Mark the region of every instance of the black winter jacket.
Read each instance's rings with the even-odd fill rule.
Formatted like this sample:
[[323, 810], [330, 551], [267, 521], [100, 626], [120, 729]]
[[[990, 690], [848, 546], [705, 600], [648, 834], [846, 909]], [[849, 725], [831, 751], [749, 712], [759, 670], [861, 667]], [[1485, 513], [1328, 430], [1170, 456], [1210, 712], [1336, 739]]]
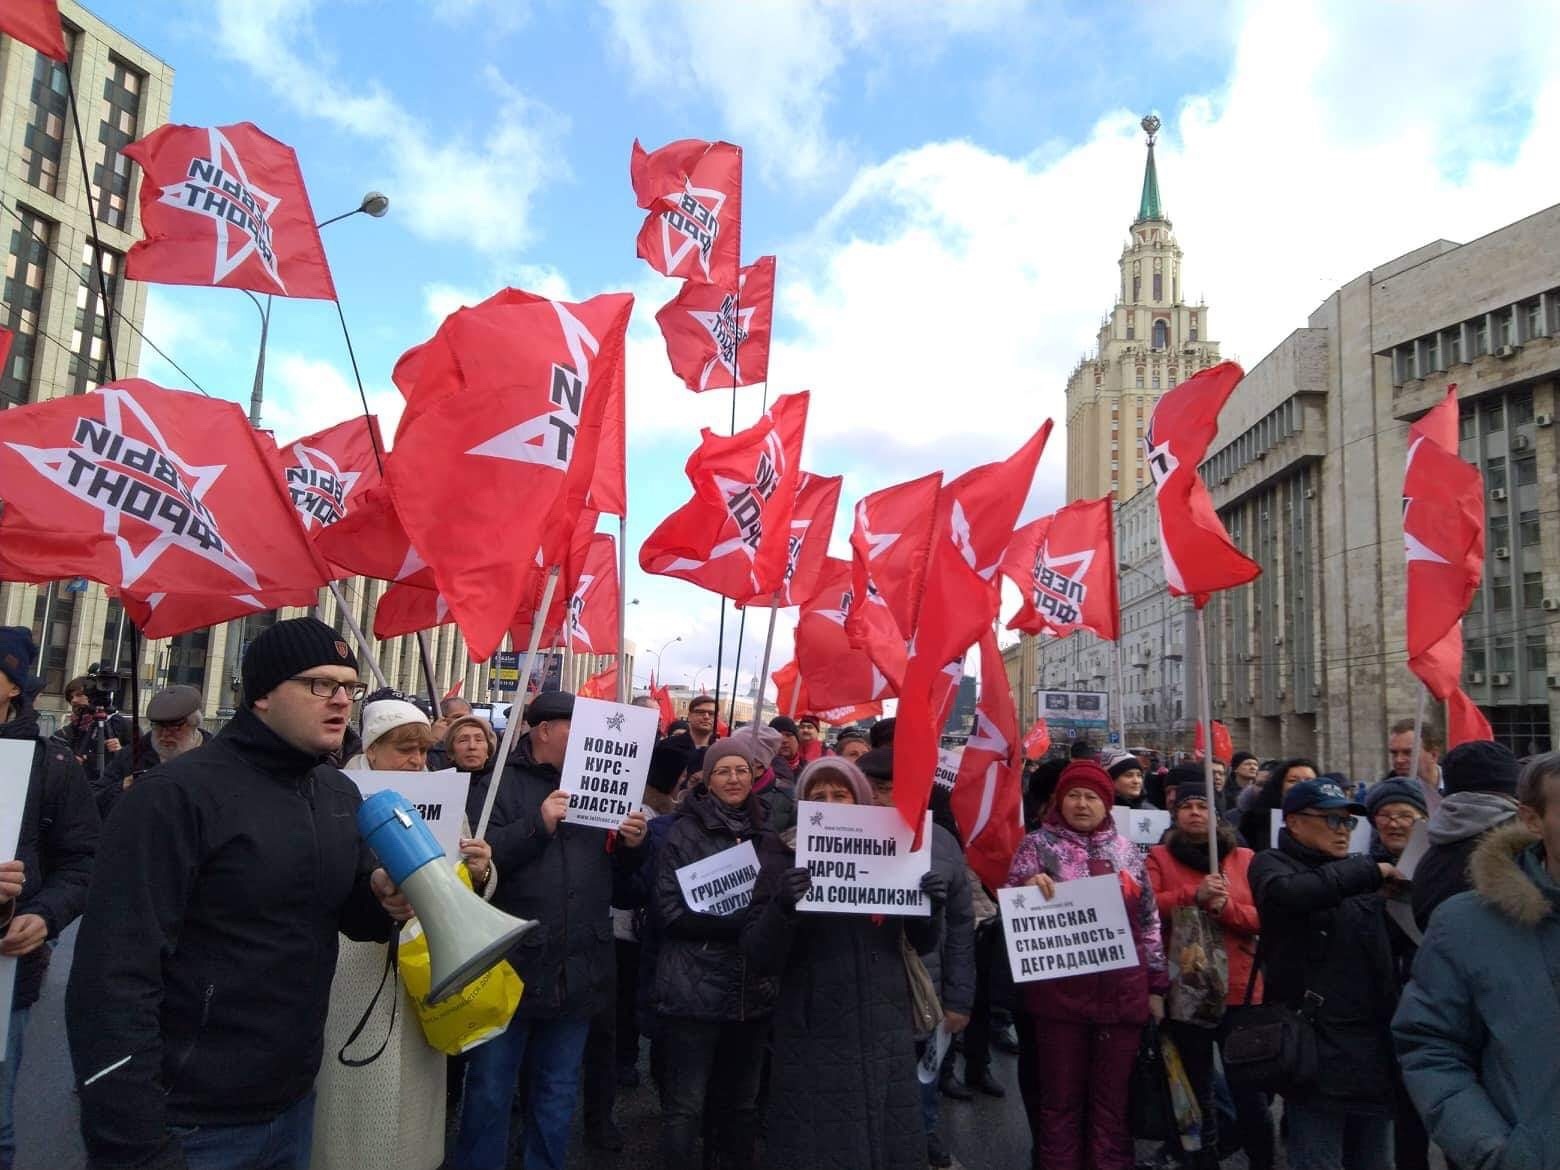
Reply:
[[1392, 1109], [1394, 1064], [1390, 1028], [1399, 990], [1392, 955], [1378, 863], [1363, 855], [1336, 859], [1302, 845], [1282, 829], [1278, 846], [1258, 854], [1249, 867], [1249, 880], [1261, 921], [1262, 970], [1266, 1002], [1313, 1008], [1321, 1074], [1318, 1084], [1287, 1096], [1321, 1099], [1348, 1112], [1389, 1115]]
[[763, 870], [743, 933], [742, 947], [763, 973], [780, 975], [780, 996], [773, 1019], [772, 1064], [764, 1164], [768, 1170], [921, 1170], [926, 1164], [926, 1136], [922, 1125], [907, 977], [900, 942], [905, 938], [923, 956], [937, 947], [942, 915], [927, 918], [800, 912], [778, 897], [780, 872], [795, 861], [789, 856]]
[[943, 913], [943, 928], [938, 946], [924, 957], [924, 962], [944, 1010], [969, 1015], [973, 1010], [977, 981], [975, 961], [974, 914], [970, 878], [963, 851], [953, 835], [934, 822], [931, 844], [932, 851], [931, 870], [946, 877], [948, 885], [947, 901]]
[[344, 775], [287, 744], [246, 708], [207, 744], [145, 774], [123, 795], [103, 836], [67, 991], [66, 1023], [91, 1166], [182, 1165], [167, 1126], [265, 1122], [292, 1106], [311, 1089], [319, 1066], [339, 932], [360, 941], [386, 941], [393, 928], [369, 887], [375, 858], [357, 833], [358, 790]]
[[[38, 720], [30, 707], [22, 706], [13, 719], [0, 726], [0, 739], [30, 741], [34, 749], [16, 855], [26, 866], [26, 884], [13, 914], [35, 914], [44, 919], [51, 940], [81, 915], [86, 901], [100, 829], [99, 818], [85, 777], [69, 750], [56, 740], [42, 740], [38, 735]], [[38, 1000], [51, 952], [45, 945], [18, 960], [12, 1004], [13, 1011], [28, 1007]]]
[[[95, 788], [94, 795], [100, 818], [106, 821], [124, 790], [125, 779], [148, 771], [162, 763], [152, 735], [148, 734], [140, 737], [138, 751], [132, 752], [129, 748], [116, 755], [108, 765]], [[212, 738], [209, 732], [199, 729], [202, 747]]]
[[694, 912], [687, 907], [676, 870], [749, 840], [753, 842], [761, 863], [785, 867], [784, 852], [778, 838], [764, 830], [761, 797], [750, 794], [745, 807], [754, 830], [737, 835], [724, 823], [714, 807], [715, 799], [702, 784], [685, 798], [657, 852], [654, 885], [657, 919], [661, 937], [656, 969], [655, 1000], [662, 1015], [713, 1021], [745, 1021], [770, 1015], [779, 989], [776, 978], [759, 976], [740, 949], [740, 934], [750, 906], [722, 916]]
[[601, 830], [560, 822], [555, 832], [548, 833], [540, 815], [541, 805], [562, 779], [557, 768], [534, 760], [529, 733], [518, 740], [502, 776], [487, 835], [500, 880], [491, 902], [512, 915], [541, 923], [522, 937], [507, 957], [526, 986], [516, 1016], [523, 1019], [590, 1018], [610, 1000], [615, 983], [615, 958], [610, 911], [614, 868], [639, 865], [642, 850], [628, 848], [618, 839], [609, 853], [609, 836]]

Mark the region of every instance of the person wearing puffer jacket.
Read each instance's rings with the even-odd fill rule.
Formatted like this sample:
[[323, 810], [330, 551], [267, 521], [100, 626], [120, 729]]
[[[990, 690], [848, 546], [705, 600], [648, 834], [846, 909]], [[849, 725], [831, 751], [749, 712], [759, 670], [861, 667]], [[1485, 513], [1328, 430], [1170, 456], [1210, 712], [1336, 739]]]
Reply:
[[1117, 832], [1109, 811], [1116, 792], [1110, 776], [1093, 761], [1075, 760], [1061, 773], [1054, 800], [1039, 830], [1026, 836], [1011, 861], [1008, 886], [1034, 885], [1048, 901], [1059, 883], [1111, 873], [1118, 874], [1139, 960], [1135, 967], [1023, 984], [1021, 995], [1033, 1027], [1020, 1041], [1033, 1049], [1045, 1083], [1031, 1127], [1035, 1135], [1035, 1164], [1053, 1170], [1133, 1170], [1134, 1149], [1127, 1118], [1128, 1085], [1142, 1030], [1151, 1018], [1162, 1019], [1169, 982], [1158, 907], [1140, 850]]
[[1451, 898], [1434, 914], [1391, 1027], [1407, 1088], [1426, 1122], [1432, 1140], [1456, 1166], [1486, 1170], [1558, 1170], [1560, 1164], [1560, 1065], [1553, 1056], [1560, 1032], [1560, 816], [1560, 753], [1551, 752], [1528, 761], [1518, 786], [1519, 822], [1484, 834], [1470, 863], [1473, 889]]

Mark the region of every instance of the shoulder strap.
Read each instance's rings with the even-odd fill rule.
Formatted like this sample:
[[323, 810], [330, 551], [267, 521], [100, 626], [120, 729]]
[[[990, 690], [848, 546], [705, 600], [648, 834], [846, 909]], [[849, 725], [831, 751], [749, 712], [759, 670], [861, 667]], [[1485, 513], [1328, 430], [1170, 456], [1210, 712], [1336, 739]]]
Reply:
[[[385, 1050], [394, 1031], [397, 1015], [399, 995], [395, 993], [399, 981], [391, 976], [396, 969], [399, 935], [398, 928], [387, 945], [386, 963], [380, 982], [363, 1015], [338, 1052], [338, 1059], [344, 1066], [356, 1068], [367, 1066], [379, 1058]], [[388, 980], [392, 986], [391, 1014], [385, 1037], [380, 1046], [370, 1055], [363, 1059], [349, 1058], [346, 1054], [347, 1050], [357, 1039], [366, 1027]]]
[[1260, 968], [1263, 951], [1264, 934], [1259, 933], [1257, 937], [1257, 943], [1254, 954], [1243, 999], [1243, 1006], [1250, 1006], [1254, 993], [1255, 984]]

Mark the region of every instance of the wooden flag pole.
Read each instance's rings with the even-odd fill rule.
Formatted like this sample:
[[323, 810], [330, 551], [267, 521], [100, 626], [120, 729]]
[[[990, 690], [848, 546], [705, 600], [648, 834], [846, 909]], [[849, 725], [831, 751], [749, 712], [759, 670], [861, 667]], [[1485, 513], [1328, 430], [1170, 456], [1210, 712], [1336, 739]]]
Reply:
[[434, 674], [427, 630], [417, 630], [417, 639], [420, 652], [421, 668], [428, 691], [432, 718], [439, 719], [439, 704], [440, 700]]
[[775, 631], [779, 608], [779, 591], [771, 599], [770, 616], [762, 660], [752, 725], [755, 744], [758, 738], [758, 730], [762, 723], [768, 674]]
[[380, 688], [388, 687], [386, 678], [365, 634], [352, 613], [338, 582], [331, 579], [329, 587], [338, 607], [338, 612], [343, 618], [357, 643], [361, 657]]
[[617, 702], [627, 703], [632, 696], [631, 679], [627, 677], [626, 658], [626, 614], [628, 594], [626, 581], [627, 567], [627, 526], [626, 515], [620, 516], [618, 547], [619, 563], [619, 620], [617, 661], [618, 667]]
[[1221, 821], [1218, 815], [1213, 768], [1213, 740], [1207, 645], [1204, 610], [1200, 606], [1196, 609], [1199, 646], [1200, 706], [1199, 716], [1204, 730], [1204, 747], [1203, 758], [1208, 818], [1208, 841], [1210, 853], [1210, 874], [1219, 874], [1218, 841], [1217, 831]]
[[534, 664], [541, 638], [542, 629], [556, 589], [561, 567], [555, 565], [550, 570], [538, 609], [533, 617], [530, 643], [516, 684], [516, 699], [512, 702], [502, 743], [491, 772], [482, 812], [474, 833], [475, 838], [484, 838], [503, 773], [514, 743], [525, 705], [526, 689]]

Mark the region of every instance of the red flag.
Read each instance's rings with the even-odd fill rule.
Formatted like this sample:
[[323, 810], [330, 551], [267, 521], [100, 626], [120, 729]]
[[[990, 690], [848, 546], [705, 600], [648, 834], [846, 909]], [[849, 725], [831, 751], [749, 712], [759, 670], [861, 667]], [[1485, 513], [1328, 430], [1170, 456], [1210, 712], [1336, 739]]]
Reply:
[[[429, 566], [475, 656], [486, 659], [495, 650], [520, 603], [531, 565], [559, 565], [589, 493], [608, 398], [621, 391], [624, 335], [633, 301], [627, 294], [608, 294], [579, 306], [547, 301], [497, 305], [452, 316], [447, 351], [458, 359], [458, 386], [403, 420], [385, 472], [398, 514], [412, 543]], [[606, 317], [607, 329], [593, 328], [589, 321]], [[432, 363], [425, 359], [421, 373], [433, 375]]]
[[452, 619], [446, 599], [435, 589], [422, 587], [399, 582], [391, 582], [376, 604], [373, 622], [373, 633], [376, 639], [385, 640], [446, 624]]
[[446, 691], [443, 698], [447, 699], [459, 697], [464, 685], [464, 677]]
[[[937, 502], [942, 483], [940, 471], [917, 479], [869, 494], [856, 504], [851, 541], [858, 596], [877, 596], [888, 609], [906, 641], [914, 631], [937, 512]], [[858, 632], [853, 622], [852, 635], [855, 641]]]
[[288, 444], [282, 451], [283, 470], [292, 499], [305, 530], [313, 536], [344, 518], [368, 493], [382, 482], [378, 454], [384, 450], [375, 417], [359, 416]]
[[353, 507], [344, 516], [315, 534], [314, 545], [330, 565], [336, 578], [361, 575], [394, 582], [401, 582], [432, 591], [434, 578], [426, 563], [412, 546], [395, 509], [388, 486], [382, 483], [354, 495]]
[[236, 404], [131, 380], [105, 385], [98, 391], [0, 411], [0, 479], [4, 500], [0, 537], [5, 579], [41, 582], [80, 575], [103, 583], [140, 602], [148, 636], [160, 637], [281, 605], [313, 605], [327, 572], [296, 520], [273, 443], [251, 427]]
[[636, 139], [632, 149], [630, 175], [638, 206], [649, 211], [637, 238], [637, 254], [663, 275], [690, 279], [727, 288], [735, 287], [739, 281], [742, 177], [742, 149], [729, 143], [687, 139], [673, 142], [653, 152], [646, 152]]
[[615, 701], [617, 693], [617, 682], [618, 668], [614, 661], [608, 667], [586, 679], [581, 685], [577, 693], [580, 697], [611, 701]]
[[1023, 746], [1026, 758], [1030, 760], [1038, 760], [1044, 757], [1051, 744], [1051, 739], [1047, 723], [1043, 718], [1037, 718], [1023, 739]]
[[567, 606], [568, 619], [567, 634], [569, 648], [576, 653], [601, 655], [617, 653], [619, 646], [619, 606], [620, 600], [615, 539], [609, 534], [595, 534], [589, 545], [583, 566]]
[[[562, 645], [565, 641], [570, 601], [579, 585], [594, 538], [599, 513], [587, 508], [581, 512], [562, 558], [558, 582], [543, 621], [539, 645], [548, 646]], [[519, 605], [510, 624], [510, 641], [515, 648], [528, 646], [545, 591], [549, 570], [538, 562], [526, 575]]]
[[14, 332], [0, 326], [0, 373], [3, 371], [9, 359], [10, 353], [14, 340]]
[[797, 662], [793, 660], [771, 674], [777, 693], [776, 712], [795, 718], [808, 714], [815, 715], [823, 722], [834, 726], [882, 715], [883, 705], [880, 701], [837, 707], [819, 707], [811, 702], [805, 684], [800, 681], [800, 674]]
[[669, 364], [690, 390], [731, 389], [767, 382], [774, 295], [775, 258], [767, 255], [741, 271], [737, 292], [723, 286], [687, 281], [674, 299], [655, 315], [666, 342]]
[[[832, 533], [843, 476], [825, 477], [802, 472], [790, 525], [786, 566], [778, 596], [781, 607], [798, 606], [818, 590]], [[758, 595], [738, 604], [762, 608], [770, 604], [774, 595]]]
[[1063, 636], [1084, 627], [1108, 642], [1117, 639], [1119, 628], [1116, 562], [1111, 498], [1107, 498], [1074, 502], [1015, 531], [1004, 557], [1001, 571], [1019, 587], [1024, 605], [1006, 627], [1034, 635]]
[[677, 718], [674, 703], [670, 694], [670, 688], [664, 685], [658, 686], [652, 672], [649, 687], [649, 693], [657, 702], [660, 714], [659, 729], [663, 734]]
[[809, 395], [805, 392], [780, 397], [757, 424], [728, 437], [703, 429], [700, 447], [689, 457], [685, 471], [695, 490], [694, 498], [663, 520], [641, 547], [638, 561], [647, 573], [683, 578], [714, 592], [741, 601], [772, 595], [783, 585], [800, 473], [799, 467]]
[[[1222, 721], [1213, 720], [1214, 759], [1228, 763], [1233, 759], [1234, 750], [1232, 740], [1228, 729]], [[1197, 758], [1202, 758], [1205, 752], [1205, 735], [1203, 722], [1198, 720], [1196, 727], [1194, 750]]]
[[1459, 688], [1447, 698], [1447, 745], [1449, 750], [1465, 742], [1494, 740], [1494, 734], [1488, 720], [1468, 695]]
[[67, 64], [69, 59], [57, 0], [5, 0], [0, 6], [0, 33], [29, 46], [49, 58]]
[[1244, 375], [1240, 365], [1227, 361], [1203, 370], [1162, 395], [1155, 405], [1143, 444], [1155, 488], [1161, 546], [1168, 588], [1172, 596], [1191, 595], [1198, 609], [1205, 605], [1211, 593], [1247, 583], [1261, 574], [1260, 566], [1236, 549], [1219, 519], [1197, 469], [1217, 432], [1219, 411]]
[[921, 603], [902, 690], [896, 735], [894, 801], [907, 825], [919, 833], [931, 788], [939, 743], [938, 696], [948, 693], [942, 673], [990, 628], [997, 615], [1000, 598], [996, 575], [1018, 514], [1026, 500], [1052, 424], [1049, 419], [1010, 459], [972, 469], [944, 486], [938, 500], [937, 517]]
[[976, 710], [975, 726], [965, 746], [949, 801], [965, 844], [966, 860], [985, 886], [995, 890], [1005, 884], [1012, 858], [1024, 834], [1022, 814], [1022, 767], [1017, 748], [1017, 718], [1011, 687], [994, 634], [988, 627], [981, 636], [981, 691]]
[[123, 148], [122, 153], [140, 164], [143, 171], [139, 200], [144, 239], [134, 244], [126, 257], [125, 274], [131, 279], [160, 283], [227, 287], [291, 297], [337, 299], [332, 279], [294, 150], [247, 123], [209, 128], [170, 124]]
[[887, 679], [863, 652], [853, 649], [843, 627], [854, 602], [851, 563], [840, 559], [828, 558], [816, 593], [802, 605], [795, 637], [796, 658], [812, 705], [834, 707], [879, 701], [893, 695]]

